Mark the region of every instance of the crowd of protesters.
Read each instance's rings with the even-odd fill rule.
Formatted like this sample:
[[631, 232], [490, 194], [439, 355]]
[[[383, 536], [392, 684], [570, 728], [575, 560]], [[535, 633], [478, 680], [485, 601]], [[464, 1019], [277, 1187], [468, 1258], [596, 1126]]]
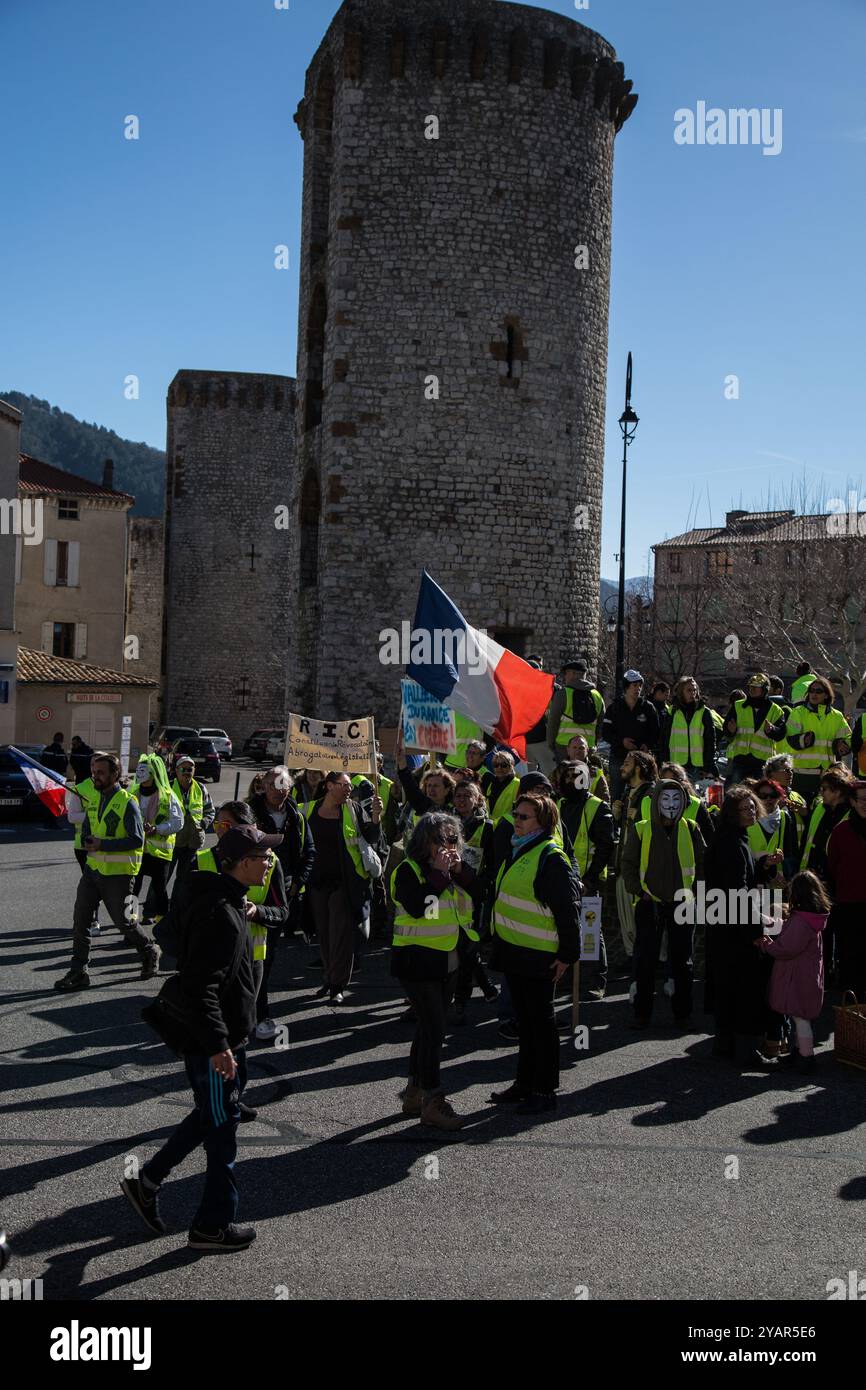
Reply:
[[[824, 1008], [825, 983], [866, 999], [866, 784], [845, 761], [859, 762], [864, 719], [851, 729], [826, 679], [805, 669], [787, 700], [782, 682], [757, 672], [721, 711], [710, 708], [694, 678], [655, 683], [646, 697], [641, 673], [627, 670], [622, 693], [606, 706], [582, 660], [566, 663], [548, 711], [518, 751], [458, 717], [458, 747], [444, 762], [409, 756], [397, 739], [395, 779], [376, 775], [277, 766], [254, 776], [244, 798], [214, 807], [188, 759], [180, 759], [171, 784], [159, 756], [142, 755], [130, 789], [123, 786], [117, 758], [77, 747], [68, 803], [82, 875], [75, 908], [72, 966], [55, 987], [64, 993], [88, 988], [91, 939], [101, 903], [142, 961], [142, 979], [158, 973], [161, 942], [178, 960], [176, 1011], [198, 1041], [183, 1052], [197, 1108], [124, 1192], [152, 1231], [162, 1229], [156, 1194], [169, 1171], [200, 1142], [208, 1153], [208, 1185], [189, 1237], [194, 1248], [243, 1249], [255, 1232], [235, 1225], [234, 1130], [258, 1113], [243, 1100], [246, 1042], [273, 1043], [279, 1032], [269, 1001], [269, 980], [282, 938], [297, 933], [314, 951], [314, 997], [344, 1011], [364, 943], [385, 939], [413, 1033], [400, 1102], [403, 1114], [441, 1131], [459, 1130], [465, 1122], [452, 1103], [441, 1054], [448, 1029], [468, 1022], [473, 992], [497, 1012], [502, 1045], [518, 1044], [513, 1081], [489, 1101], [535, 1117], [557, 1109], [561, 1042], [555, 995], [598, 1003], [605, 998], [614, 948], [629, 982], [630, 1027], [648, 1031], [666, 995], [675, 1027], [685, 1034], [695, 1028], [694, 947], [700, 929], [704, 953], [704, 1011], [713, 1019], [713, 1054], [746, 1069], [810, 1071], [814, 1064], [813, 1024]], [[582, 901], [603, 900], [597, 957], [580, 965]], [[66, 756], [57, 740], [44, 755]]]

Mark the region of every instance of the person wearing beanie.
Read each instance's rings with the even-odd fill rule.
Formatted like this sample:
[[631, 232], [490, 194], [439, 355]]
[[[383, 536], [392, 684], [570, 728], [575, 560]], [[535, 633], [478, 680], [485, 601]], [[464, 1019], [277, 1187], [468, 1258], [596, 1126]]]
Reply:
[[639, 671], [630, 668], [623, 675], [623, 694], [616, 697], [608, 707], [603, 719], [602, 736], [610, 745], [609, 777], [611, 797], [614, 802], [621, 800], [623, 785], [622, 766], [629, 752], [637, 751], [653, 753], [658, 743], [660, 729], [658, 713], [654, 704], [643, 697], [643, 677]]

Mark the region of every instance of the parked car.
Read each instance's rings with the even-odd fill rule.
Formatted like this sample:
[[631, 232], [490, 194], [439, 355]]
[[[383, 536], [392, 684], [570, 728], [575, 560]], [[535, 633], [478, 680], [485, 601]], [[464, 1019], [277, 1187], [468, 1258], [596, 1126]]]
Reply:
[[[26, 776], [5, 746], [0, 749], [0, 814], [3, 818], [16, 820], [44, 815], [52, 819], [50, 812], [46, 812], [38, 798], [31, 788]], [[15, 745], [37, 761], [41, 761], [42, 745], [19, 744]]]
[[267, 743], [265, 756], [275, 764], [283, 763], [285, 753], [285, 733], [279, 733], [270, 738]]
[[198, 781], [203, 782], [209, 779], [217, 783], [221, 778], [222, 765], [220, 757], [212, 741], [193, 736], [179, 739], [172, 747], [168, 763], [170, 779], [176, 776], [176, 764], [179, 756], [184, 755], [193, 757], [195, 764], [195, 776]]
[[272, 728], [270, 729], [260, 729], [255, 731], [248, 737], [243, 746], [242, 753], [257, 762], [263, 761], [266, 755], [266, 749], [269, 740], [277, 735], [282, 731]]
[[212, 741], [221, 758], [231, 762], [233, 752], [231, 740], [225, 731], [217, 728], [202, 728], [197, 731], [201, 738]]
[[185, 726], [162, 726], [157, 733], [153, 742], [154, 751], [160, 754], [167, 763], [174, 744], [181, 738], [198, 738], [198, 730], [194, 728]]

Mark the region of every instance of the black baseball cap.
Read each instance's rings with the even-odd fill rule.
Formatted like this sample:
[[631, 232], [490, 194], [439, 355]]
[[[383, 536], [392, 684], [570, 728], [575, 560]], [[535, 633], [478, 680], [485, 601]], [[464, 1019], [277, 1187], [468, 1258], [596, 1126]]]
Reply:
[[562, 667], [563, 672], [567, 670], [572, 669], [588, 671], [588, 662], [582, 658], [576, 657], [565, 660]]
[[280, 834], [264, 834], [256, 826], [242, 825], [228, 829], [213, 849], [220, 859], [234, 863], [250, 855], [275, 848], [283, 842], [284, 836]]

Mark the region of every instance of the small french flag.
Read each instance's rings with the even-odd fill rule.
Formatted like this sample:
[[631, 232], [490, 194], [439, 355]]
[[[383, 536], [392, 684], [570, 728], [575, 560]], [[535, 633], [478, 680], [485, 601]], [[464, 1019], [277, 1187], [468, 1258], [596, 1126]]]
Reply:
[[65, 781], [54, 772], [42, 766], [13, 745], [9, 745], [7, 751], [24, 773], [32, 789], [42, 803], [58, 818], [65, 814], [67, 791]]
[[422, 575], [412, 634], [412, 655], [406, 673], [447, 706], [468, 717], [525, 757], [525, 735], [542, 718], [550, 702], [554, 684], [553, 675], [536, 669], [491, 639], [485, 632], [471, 627], [453, 602], [425, 570]]

